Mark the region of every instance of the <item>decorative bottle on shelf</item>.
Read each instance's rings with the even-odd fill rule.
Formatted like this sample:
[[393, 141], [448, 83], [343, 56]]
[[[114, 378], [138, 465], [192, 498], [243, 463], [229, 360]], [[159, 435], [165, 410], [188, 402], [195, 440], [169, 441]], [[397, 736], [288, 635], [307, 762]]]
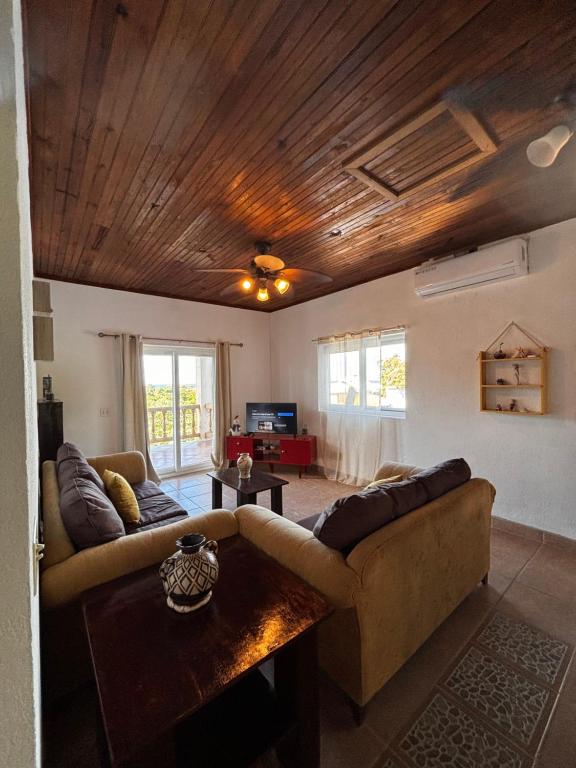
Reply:
[[249, 453], [244, 453], [240, 453], [237, 460], [237, 466], [239, 473], [239, 477], [242, 479], [250, 479], [251, 470], [253, 465], [253, 461]]

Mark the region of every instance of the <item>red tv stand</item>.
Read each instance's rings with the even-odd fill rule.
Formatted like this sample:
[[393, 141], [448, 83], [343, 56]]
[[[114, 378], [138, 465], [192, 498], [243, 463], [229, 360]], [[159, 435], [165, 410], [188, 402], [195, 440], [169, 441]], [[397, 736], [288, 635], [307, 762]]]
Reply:
[[240, 453], [248, 453], [255, 463], [267, 463], [273, 473], [275, 464], [284, 465], [298, 465], [300, 478], [303, 468], [306, 472], [316, 459], [316, 437], [311, 435], [303, 435], [293, 436], [264, 433], [255, 433], [251, 436], [226, 436], [226, 458], [235, 464]]

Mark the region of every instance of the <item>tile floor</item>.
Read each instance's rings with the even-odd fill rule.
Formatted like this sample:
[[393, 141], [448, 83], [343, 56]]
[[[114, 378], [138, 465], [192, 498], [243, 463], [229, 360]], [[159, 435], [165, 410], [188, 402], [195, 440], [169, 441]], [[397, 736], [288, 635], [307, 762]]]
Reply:
[[[576, 646], [576, 553], [548, 543], [542, 543], [499, 530], [492, 530], [492, 563], [488, 586], [475, 589], [371, 702], [365, 723], [359, 728], [354, 725], [348, 705], [336, 687], [326, 678], [321, 684], [322, 768], [409, 768], [409, 763], [393, 749], [401, 736], [408, 733], [426, 708], [434, 705], [428, 716], [436, 716], [442, 707], [449, 675], [493, 613], [521, 621], [561, 642]], [[85, 690], [78, 700], [60, 711], [47, 736], [45, 768], [99, 768], [95, 748], [96, 705], [93, 691]], [[522, 768], [571, 768], [576, 765], [576, 666], [571, 656], [549, 720], [547, 709], [538, 727], [538, 743], [544, 729], [539, 749], [522, 762]], [[285, 517], [296, 519], [308, 516], [347, 491], [349, 487], [311, 476], [298, 479], [297, 475], [285, 474], [291, 484], [284, 488]], [[192, 515], [210, 508], [211, 497], [208, 477], [196, 475], [163, 483], [164, 489], [176, 497]], [[258, 768], [277, 768], [278, 764], [273, 755], [266, 755], [258, 763]], [[417, 764], [429, 768], [446, 764], [437, 756]], [[235, 508], [233, 493], [225, 492], [223, 506]], [[462, 768], [475, 768], [483, 763], [473, 760], [455, 764]], [[263, 494], [261, 504], [269, 505], [267, 494]], [[476, 647], [489, 652], [485, 642]]]

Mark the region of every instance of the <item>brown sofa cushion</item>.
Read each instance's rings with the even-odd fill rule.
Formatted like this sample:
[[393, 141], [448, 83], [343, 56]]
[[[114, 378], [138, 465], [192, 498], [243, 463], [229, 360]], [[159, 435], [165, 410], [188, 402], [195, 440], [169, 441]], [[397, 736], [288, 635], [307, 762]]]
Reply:
[[313, 527], [314, 535], [325, 544], [344, 553], [348, 553], [363, 539], [383, 526], [438, 497], [469, 480], [471, 475], [469, 465], [462, 459], [453, 459], [428, 469], [401, 482], [396, 482], [369, 488], [337, 500], [323, 511]]
[[59, 448], [57, 452], [57, 466], [58, 482], [60, 489], [70, 484], [73, 479], [80, 478], [90, 480], [99, 488], [102, 493], [105, 493], [105, 488], [103, 480], [93, 467], [88, 463], [85, 457], [78, 447], [71, 443], [64, 443]]
[[130, 534], [156, 527], [188, 517], [188, 513], [174, 500], [163, 492], [155, 482], [148, 480], [132, 485], [132, 488], [138, 501], [140, 512], [140, 522], [136, 524], [126, 523], [126, 532]]
[[65, 485], [60, 487], [60, 510], [63, 522], [67, 532], [75, 547], [80, 550], [99, 545], [126, 535], [123, 523], [112, 503], [92, 480], [82, 477], [70, 479]]

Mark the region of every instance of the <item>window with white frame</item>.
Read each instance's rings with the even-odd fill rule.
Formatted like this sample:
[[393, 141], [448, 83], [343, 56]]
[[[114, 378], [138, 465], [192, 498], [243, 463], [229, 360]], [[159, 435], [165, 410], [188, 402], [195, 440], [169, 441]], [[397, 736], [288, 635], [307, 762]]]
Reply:
[[403, 329], [389, 331], [367, 332], [363, 334], [350, 334], [338, 339], [318, 341], [318, 394], [319, 410], [346, 413], [357, 413], [403, 417], [406, 409], [405, 354], [405, 333]]

